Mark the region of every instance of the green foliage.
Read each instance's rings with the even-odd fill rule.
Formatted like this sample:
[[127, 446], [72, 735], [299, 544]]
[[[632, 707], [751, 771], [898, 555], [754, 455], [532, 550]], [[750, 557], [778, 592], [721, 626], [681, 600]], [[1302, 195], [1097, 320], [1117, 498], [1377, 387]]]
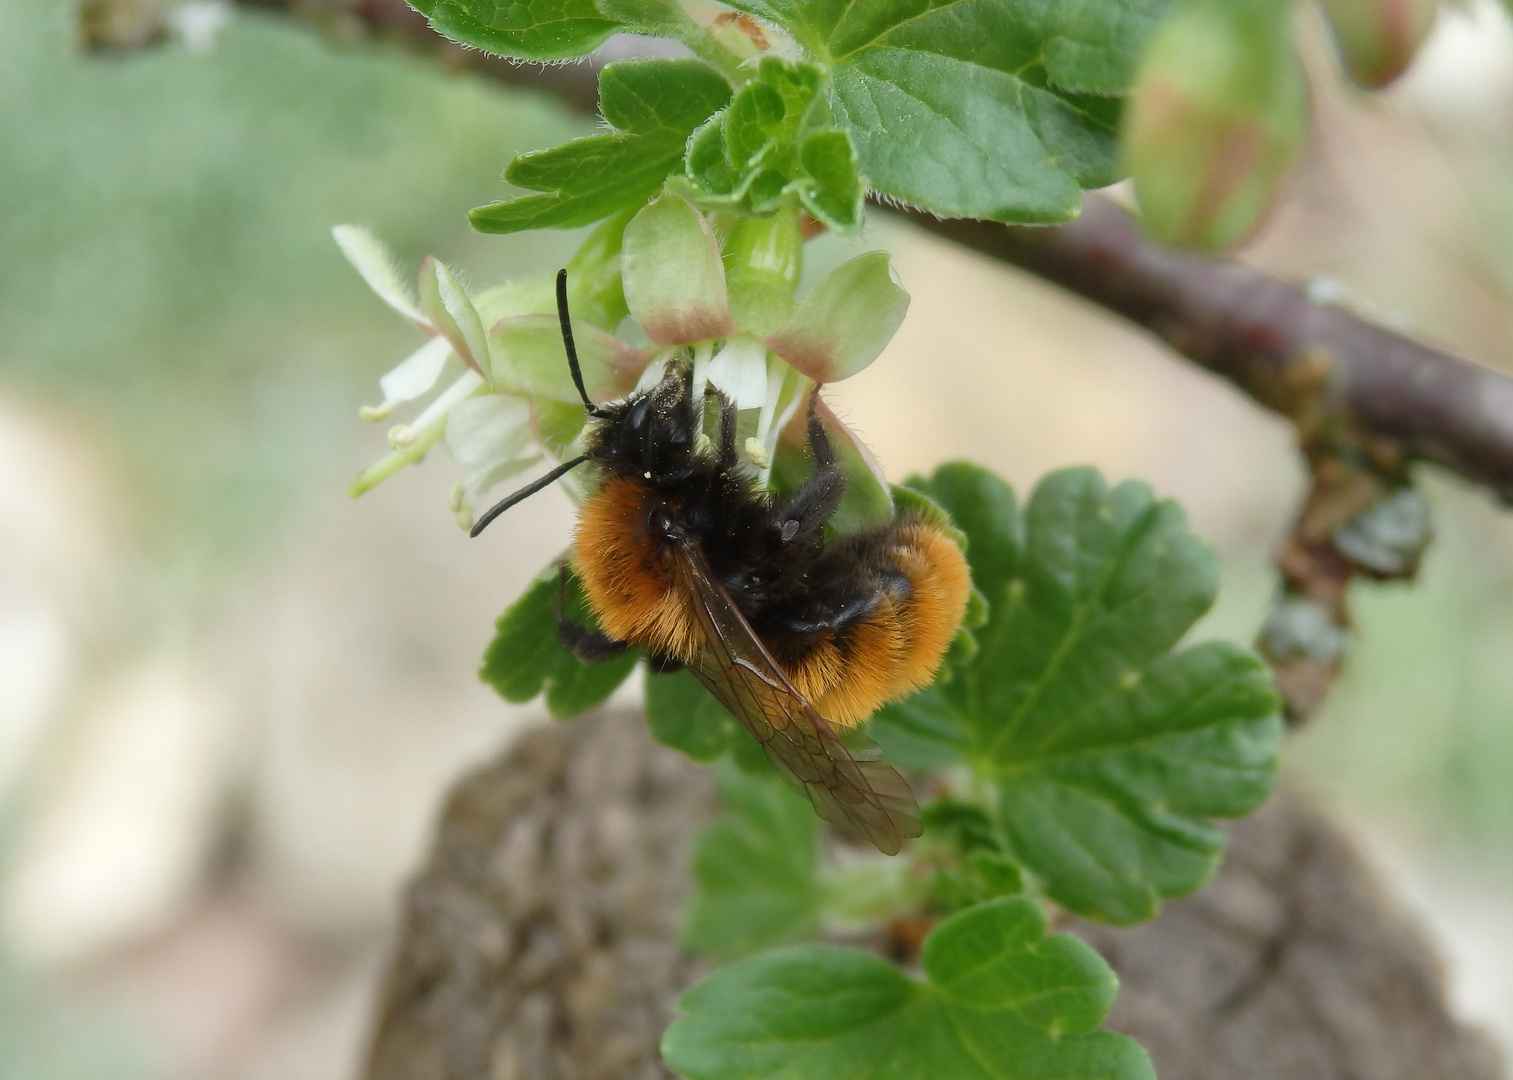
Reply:
[[921, 770], [940, 770], [959, 764], [963, 759], [967, 744], [966, 736], [951, 715], [938, 686], [931, 686], [901, 701], [885, 705], [869, 721], [869, 733], [882, 749], [884, 758], [899, 768]]
[[737, 721], [688, 670], [681, 669], [669, 674], [648, 674], [645, 687], [645, 711], [652, 736], [660, 743], [682, 752], [694, 760], [704, 762], [712, 761], [724, 754], [738, 733]]
[[453, 40], [500, 55], [535, 61], [559, 60], [585, 55], [622, 29], [621, 24], [600, 14], [594, 0], [520, 0], [504, 6], [485, 0], [412, 0], [412, 6], [426, 15], [434, 29]]
[[759, 63], [754, 77], [736, 92], [728, 108], [709, 119], [689, 141], [685, 178], [689, 196], [707, 209], [734, 209], [749, 214], [770, 214], [795, 200], [816, 219], [839, 232], [853, 231], [860, 223], [864, 188], [857, 174], [857, 155], [848, 133], [834, 128], [825, 95], [825, 75], [818, 66], [766, 57]]
[[1210, 877], [1222, 852], [1222, 835], [1204, 818], [1242, 816], [1264, 800], [1274, 781], [1280, 727], [1268, 674], [1251, 653], [1226, 643], [1210, 642], [1171, 651], [1214, 598], [1218, 575], [1210, 550], [1188, 532], [1180, 509], [1133, 482], [1108, 490], [1092, 469], [1054, 473], [1039, 485], [1021, 519], [1008, 486], [979, 468], [953, 464], [921, 487], [939, 501], [967, 534], [974, 579], [988, 600], [989, 620], [976, 635], [981, 651], [946, 683], [905, 703], [912, 716], [883, 726], [927, 743], [932, 732], [949, 732], [936, 753], [964, 754], [975, 773], [995, 786], [998, 822], [1008, 854], [1035, 874], [1049, 895], [1073, 912], [1114, 922], [1132, 922], [1154, 915], [1162, 899], [1188, 893]]
[[763, 948], [809, 938], [817, 928], [824, 893], [817, 876], [818, 822], [808, 801], [794, 792], [769, 770], [765, 775], [751, 775], [727, 759], [716, 766], [715, 774], [726, 813], [705, 827], [695, 841], [692, 866], [696, 886], [685, 915], [682, 934], [684, 946], [722, 960], [731, 960]]
[[856, 1080], [886, 1076], [990, 1080], [1104, 1077], [1119, 1080], [1154, 1077], [1148, 1059], [1138, 1045], [1124, 1036], [1095, 1030], [1110, 1006], [1117, 983], [1113, 974], [1091, 948], [1065, 935], [1045, 935], [1045, 915], [1036, 904], [1022, 899], [1004, 899], [967, 910], [938, 925], [926, 940], [922, 958], [926, 981], [916, 981], [874, 954], [811, 946], [775, 950], [728, 966], [695, 986], [679, 998], [679, 1018], [664, 1036], [663, 1054], [670, 1067], [691, 1080], [749, 1080], [763, 1076], [788, 1080]]
[[658, 115], [656, 140], [618, 120], [608, 88], [601, 88], [605, 117], [620, 130], [517, 159], [506, 178], [547, 195], [479, 209], [473, 221], [487, 232], [584, 223], [643, 198], [676, 172], [684, 193], [705, 208], [761, 215], [797, 206], [839, 232], [858, 228], [866, 189], [947, 216], [1022, 222], [1066, 221], [1078, 214], [1082, 190], [1117, 180], [1117, 139], [1121, 106], [1142, 48], [1172, 0], [1126, 0], [1049, 4], [1024, 0], [883, 0], [858, 7], [804, 0], [737, 0], [729, 5], [764, 19], [791, 36], [802, 57], [791, 61], [772, 56], [747, 65], [670, 0], [538, 0], [502, 7], [466, 0], [423, 0], [421, 7], [440, 31], [468, 44], [524, 59], [558, 59], [589, 52], [617, 28], [679, 39], [739, 84], [730, 102], [682, 92], [672, 61], [646, 69], [646, 81], [667, 83], [664, 100], [687, 104], [677, 123]]
[[828, 8], [811, 27], [816, 47], [832, 58], [832, 105], [839, 125], [849, 131], [857, 146], [861, 174], [881, 193], [945, 216], [1028, 222], [1067, 221], [1080, 210], [1080, 188], [1099, 186], [1116, 180], [1117, 103], [1114, 99], [1072, 93], [1049, 82], [1044, 52], [1058, 18], [1045, 19], [1021, 4], [967, 0], [931, 6], [912, 0], [887, 0], [857, 9]]
[[501, 615], [496, 624], [496, 634], [485, 653], [479, 675], [507, 701], [527, 702], [544, 691], [547, 708], [553, 717], [563, 719], [576, 716], [603, 702], [627, 678], [641, 654], [635, 649], [602, 664], [583, 664], [562, 646], [557, 637], [559, 595], [562, 595], [562, 609], [567, 618], [589, 628], [596, 625], [575, 576], [568, 574], [564, 596], [562, 577], [555, 565], [536, 577], [523, 595]]
[[537, 228], [586, 226], [614, 213], [643, 204], [681, 164], [686, 142], [695, 128], [730, 99], [730, 86], [719, 73], [699, 60], [627, 60], [605, 66], [599, 78], [602, 115], [617, 130], [576, 139], [562, 146], [516, 157], [504, 174], [508, 182], [541, 193], [477, 208], [469, 216], [475, 227], [484, 232], [508, 233]]
[[1004, 854], [993, 821], [985, 810], [976, 804], [946, 796], [933, 801], [921, 809], [926, 828], [925, 844], [937, 851], [930, 860], [936, 868], [927, 885], [930, 904], [937, 912], [947, 914], [1000, 897], [1020, 894], [1026, 887], [1020, 866]]

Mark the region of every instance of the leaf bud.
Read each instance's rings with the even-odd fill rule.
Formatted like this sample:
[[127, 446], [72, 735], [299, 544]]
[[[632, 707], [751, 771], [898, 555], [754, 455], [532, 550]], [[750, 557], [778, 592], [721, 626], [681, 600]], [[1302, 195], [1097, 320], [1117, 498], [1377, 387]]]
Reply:
[[797, 210], [786, 206], [769, 218], [741, 218], [734, 227], [726, 244], [726, 271], [732, 318], [737, 327], [759, 335], [774, 334], [788, 319], [794, 311], [794, 293], [801, 273], [803, 240], [797, 224]]
[[1125, 121], [1124, 150], [1147, 231], [1168, 244], [1210, 250], [1226, 249], [1245, 238], [1258, 224], [1298, 152], [1307, 123], [1307, 89], [1293, 34], [1291, 3], [1284, 0], [1188, 0], [1156, 31], [1142, 64]]
[[1372, 89], [1385, 87], [1404, 72], [1432, 28], [1437, 10], [1437, 0], [1320, 0], [1342, 62], [1351, 78], [1361, 86]]

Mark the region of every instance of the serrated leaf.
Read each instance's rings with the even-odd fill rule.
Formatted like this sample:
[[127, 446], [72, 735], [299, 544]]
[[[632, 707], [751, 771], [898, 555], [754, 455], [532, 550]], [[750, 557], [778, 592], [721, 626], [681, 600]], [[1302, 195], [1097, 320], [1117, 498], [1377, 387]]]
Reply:
[[[496, 635], [485, 652], [479, 676], [507, 701], [525, 703], [544, 691], [548, 711], [556, 719], [572, 718], [603, 702], [630, 674], [641, 653], [631, 649], [620, 657], [601, 664], [583, 664], [563, 647], [557, 637], [557, 606], [560, 574], [554, 565], [533, 580], [523, 595], [502, 614], [496, 623]], [[575, 576], [570, 575], [563, 609], [568, 618], [586, 627], [596, 625]]]
[[767, 14], [832, 59], [830, 99], [837, 123], [850, 133], [858, 151], [861, 176], [877, 191], [944, 216], [1023, 222], [1065, 221], [1079, 212], [1081, 188], [1107, 184], [1117, 178], [1118, 104], [1106, 97], [1127, 91], [1134, 59], [1169, 0], [1116, 0], [1038, 4], [1000, 0], [882, 0], [873, 4], [798, 11], [775, 5]]
[[477, 208], [469, 215], [474, 227], [484, 232], [505, 233], [544, 227], [567, 228], [590, 224], [611, 214], [644, 204], [681, 165], [690, 134], [729, 100], [730, 88], [724, 77], [708, 65], [696, 60], [639, 59], [610, 63], [600, 72], [600, 99], [604, 118], [617, 130], [579, 138], [561, 146], [517, 157], [505, 172], [506, 181], [541, 193]]
[[1038, 486], [1020, 522], [1007, 487], [981, 470], [958, 465], [941, 470], [926, 488], [968, 535], [973, 579], [988, 599], [989, 620], [976, 634], [981, 652], [939, 691], [968, 740], [967, 756], [977, 772], [997, 785], [1000, 825], [1012, 856], [1038, 876], [1050, 897], [1077, 913], [1122, 924], [1153, 916], [1162, 900], [1196, 889], [1214, 872], [1223, 839], [1207, 818], [1240, 816], [1264, 801], [1274, 781], [1280, 728], [1269, 676], [1253, 654], [1224, 642], [1171, 651], [1214, 598], [1218, 573], [1211, 550], [1188, 532], [1182, 511], [1134, 482], [1108, 490], [1093, 469], [1055, 472]]
[[725, 962], [767, 947], [810, 938], [816, 932], [824, 893], [817, 876], [818, 822], [809, 803], [771, 773], [750, 776], [728, 759], [715, 766], [716, 781], [727, 812], [704, 828], [695, 841], [692, 864], [695, 888], [686, 908], [681, 936], [685, 947]]
[[1051, 22], [1043, 53], [1048, 79], [1062, 89], [1091, 94], [1121, 94], [1129, 89], [1142, 52], [1152, 33], [1173, 5], [1174, 0], [1083, 0], [1079, 2], [1062, 2], [1049, 6]]
[[588, 54], [622, 28], [618, 22], [603, 17], [593, 0], [518, 0], [507, 5], [487, 0], [415, 0], [413, 6], [427, 17], [434, 30], [455, 41], [502, 56], [535, 61], [563, 60]]
[[1044, 934], [1045, 914], [1031, 901], [1008, 898], [972, 908], [940, 923], [925, 942], [923, 961], [927, 982], [917, 982], [875, 954], [824, 947], [795, 947], [769, 952], [728, 966], [694, 986], [678, 1000], [679, 1017], [663, 1038], [663, 1055], [669, 1066], [690, 1080], [863, 1080], [874, 1077], [938, 1077], [953, 1080], [1045, 1080], [1096, 1077], [1112, 1080], [1144, 1080], [1155, 1077], [1144, 1051], [1126, 1036], [1095, 1030], [1112, 1000], [1116, 979], [1095, 952], [1073, 938]]
[[736, 732], [736, 720], [689, 671], [680, 669], [670, 674], [648, 674], [645, 685], [645, 709], [650, 730], [659, 743], [680, 751], [696, 761], [714, 761], [728, 749]]

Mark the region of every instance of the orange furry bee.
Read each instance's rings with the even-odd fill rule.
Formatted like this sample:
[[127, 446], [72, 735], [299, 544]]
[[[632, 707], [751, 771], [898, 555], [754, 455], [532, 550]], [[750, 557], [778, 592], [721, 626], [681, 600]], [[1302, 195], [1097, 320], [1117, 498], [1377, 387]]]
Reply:
[[475, 536], [499, 514], [584, 463], [597, 467], [600, 483], [579, 512], [574, 541], [574, 564], [600, 631], [562, 623], [558, 634], [580, 660], [605, 659], [632, 646], [645, 647], [659, 671], [685, 665], [760, 742], [770, 760], [805, 792], [822, 818], [855, 830], [888, 855], [922, 830], [917, 805], [903, 777], [882, 762], [852, 756], [831, 726], [855, 727], [881, 705], [929, 685], [962, 621], [972, 586], [962, 550], [939, 525], [910, 513], [852, 535], [826, 539], [822, 529], [844, 494], [845, 479], [811, 399], [807, 440], [816, 470], [797, 491], [783, 497], [759, 489], [736, 455], [736, 408], [720, 394], [718, 439], [702, 442], [704, 401], [694, 399], [689, 365], [672, 363], [658, 384], [619, 401], [595, 405], [586, 394], [570, 330], [564, 271], [557, 278], [558, 309], [568, 363], [590, 419], [583, 441], [587, 451], [489, 509], [472, 529]]

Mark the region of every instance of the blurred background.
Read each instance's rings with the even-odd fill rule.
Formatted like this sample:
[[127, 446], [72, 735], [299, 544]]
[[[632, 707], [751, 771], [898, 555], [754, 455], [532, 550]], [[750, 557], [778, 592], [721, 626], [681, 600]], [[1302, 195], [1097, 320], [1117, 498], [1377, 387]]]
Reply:
[[[512, 155], [590, 129], [591, 123], [532, 93], [509, 91], [388, 50], [338, 46], [274, 18], [242, 13], [152, 51], [108, 61], [74, 54], [70, 8], [57, 0], [0, 0], [0, 817], [0, 1077], [34, 1080], [347, 1080], [358, 1062], [369, 1002], [405, 875], [423, 855], [431, 813], [446, 783], [542, 714], [501, 703], [474, 678], [494, 617], [566, 542], [572, 514], [559, 493], [542, 494], [469, 543], [445, 505], [458, 470], [442, 451], [353, 503], [344, 485], [385, 446], [356, 410], [379, 399], [375, 381], [419, 340], [369, 292], [329, 240], [333, 223], [369, 224], [410, 264], [434, 252], [481, 284], [554, 270], [577, 243], [574, 233], [486, 239], [468, 231], [464, 211], [503, 194], [497, 175]], [[1086, 461], [1180, 499], [1223, 556], [1227, 587], [1200, 633], [1252, 639], [1274, 587], [1267, 559], [1302, 489], [1290, 428], [1125, 327], [1029, 278], [873, 216], [863, 247], [891, 247], [914, 307], [887, 355], [830, 395], [896, 477], [962, 456], [983, 461], [1026, 490], [1045, 470]], [[1416, 587], [1356, 588], [1357, 632], [1346, 676], [1322, 713], [1289, 747], [1288, 773], [1343, 816], [1445, 955], [1457, 1008], [1513, 1046], [1513, 517], [1452, 478], [1426, 476], [1438, 534]], [[1513, 371], [1513, 30], [1503, 9], [1484, 0], [1448, 10], [1408, 78], [1378, 97], [1346, 89], [1323, 48], [1311, 49], [1316, 125], [1305, 164], [1248, 260], [1459, 353]], [[849, 246], [828, 238], [815, 246], [814, 269], [848, 256]]]

